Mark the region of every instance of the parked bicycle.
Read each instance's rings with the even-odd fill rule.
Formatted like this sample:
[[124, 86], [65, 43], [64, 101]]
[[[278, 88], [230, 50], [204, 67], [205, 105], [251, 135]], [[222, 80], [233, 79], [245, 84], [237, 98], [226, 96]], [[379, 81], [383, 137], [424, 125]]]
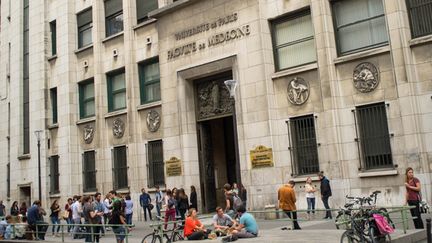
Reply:
[[[167, 243], [175, 242], [184, 240], [183, 234], [183, 230], [184, 226], [181, 223], [183, 222], [178, 220], [174, 225], [175, 225], [173, 229], [169, 230], [164, 230], [163, 227], [164, 223], [159, 223], [152, 226], [155, 226], [152, 233], [151, 233], [147, 235], [142, 239], [141, 243], [164, 243], [163, 239], [165, 238]], [[158, 216], [156, 217], [160, 220], [162, 220], [162, 218]]]

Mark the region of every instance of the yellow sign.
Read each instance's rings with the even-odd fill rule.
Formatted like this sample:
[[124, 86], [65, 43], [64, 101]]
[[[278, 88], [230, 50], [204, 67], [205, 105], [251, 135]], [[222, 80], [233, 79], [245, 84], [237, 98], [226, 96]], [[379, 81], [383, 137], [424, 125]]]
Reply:
[[255, 150], [251, 150], [250, 153], [250, 157], [252, 165], [252, 168], [271, 167], [273, 166], [273, 161], [272, 148], [268, 148], [262, 145], [255, 147]]
[[168, 161], [165, 162], [167, 176], [180, 176], [182, 175], [182, 171], [181, 160], [175, 157], [171, 157]]

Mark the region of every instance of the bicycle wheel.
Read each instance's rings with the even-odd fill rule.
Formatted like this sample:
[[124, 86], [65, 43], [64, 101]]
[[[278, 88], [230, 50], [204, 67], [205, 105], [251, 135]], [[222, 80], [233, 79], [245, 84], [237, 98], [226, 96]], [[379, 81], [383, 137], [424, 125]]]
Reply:
[[391, 240], [390, 235], [382, 235], [380, 234], [378, 229], [374, 226], [370, 226], [372, 227], [369, 227], [369, 242], [373, 243], [388, 242], [386, 241], [391, 242]]
[[175, 232], [173, 235], [172, 240], [173, 242], [178, 241], [183, 241], [184, 239], [184, 238], [179, 232]]
[[141, 242], [142, 243], [162, 243], [162, 240], [159, 235], [157, 235], [153, 233], [146, 235]]
[[359, 243], [361, 242], [360, 237], [356, 236], [352, 230], [348, 230], [344, 232], [341, 237], [340, 243]]
[[346, 213], [343, 213], [339, 212], [335, 219], [335, 225], [337, 229], [343, 229], [345, 230], [350, 228], [350, 221], [351, 215]]

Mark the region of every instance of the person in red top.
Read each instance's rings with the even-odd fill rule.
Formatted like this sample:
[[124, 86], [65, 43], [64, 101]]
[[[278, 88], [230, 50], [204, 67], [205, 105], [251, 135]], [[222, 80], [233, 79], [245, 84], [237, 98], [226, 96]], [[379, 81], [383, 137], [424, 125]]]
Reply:
[[409, 206], [415, 206], [415, 208], [410, 209], [411, 213], [412, 216], [416, 218], [413, 219], [416, 230], [417, 229], [424, 229], [423, 221], [422, 221], [419, 207], [420, 199], [421, 187], [420, 182], [414, 175], [413, 169], [409, 166], [406, 170], [406, 179], [405, 183], [406, 189], [406, 201]]
[[206, 239], [208, 236], [208, 231], [205, 229], [203, 224], [201, 223], [197, 217], [197, 214], [196, 209], [192, 208], [188, 210], [188, 216], [185, 221], [184, 230], [184, 236], [189, 240], [199, 240]]

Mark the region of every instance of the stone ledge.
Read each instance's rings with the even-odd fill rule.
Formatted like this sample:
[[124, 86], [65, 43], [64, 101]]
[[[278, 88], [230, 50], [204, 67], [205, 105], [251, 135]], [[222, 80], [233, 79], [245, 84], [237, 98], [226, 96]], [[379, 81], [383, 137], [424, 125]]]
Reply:
[[96, 117], [94, 116], [92, 117], [84, 118], [77, 121], [76, 124], [78, 125], [87, 123], [96, 121]]
[[157, 107], [162, 105], [162, 102], [160, 101], [156, 101], [154, 102], [149, 103], [145, 104], [144, 104], [137, 106], [137, 111], [140, 111], [146, 109]]
[[156, 20], [158, 19], [152, 18], [150, 18], [140, 23], [133, 27], [133, 30], [137, 31], [139, 29], [143, 27], [151, 24], [158, 21]]
[[390, 47], [389, 45], [385, 45], [385, 46], [375, 48], [347, 55], [336, 58], [333, 60], [334, 64], [338, 64], [368, 57], [384, 53], [390, 52]]
[[301, 176], [292, 178], [293, 181], [297, 183], [298, 182], [306, 182], [307, 178], [310, 177], [311, 177], [312, 181], [319, 181], [319, 177], [315, 175], [314, 176], [308, 175], [310, 176]]
[[272, 79], [276, 79], [291, 75], [308, 71], [318, 69], [318, 65], [315, 61], [315, 63], [308, 64], [301, 66], [288, 69], [276, 72], [271, 77]]
[[102, 43], [105, 43], [111, 40], [115, 39], [124, 35], [124, 31], [122, 31], [120, 32], [115, 34], [105, 38], [105, 39], [102, 40]]
[[56, 54], [54, 55], [53, 55], [47, 58], [48, 61], [50, 62], [57, 59], [57, 54]]
[[49, 130], [59, 128], [59, 127], [58, 123], [54, 123], [56, 124], [51, 124], [46, 127], [49, 129]]
[[122, 115], [125, 114], [127, 114], [127, 110], [125, 109], [120, 110], [111, 112], [110, 112], [103, 117], [108, 118], [109, 118]]
[[92, 49], [93, 49], [93, 44], [88, 44], [90, 45], [87, 45], [78, 49], [73, 52], [76, 54], [78, 54], [87, 50]]
[[178, 0], [178, 1], [168, 4], [165, 6], [161, 8], [154, 10], [149, 13], [148, 14], [149, 17], [158, 18], [156, 17], [161, 17], [165, 15], [173, 12], [185, 7], [186, 6], [199, 1], [200, 0]]
[[23, 154], [18, 156], [17, 159], [20, 160], [26, 160], [31, 158], [31, 156], [28, 152], [28, 154]]
[[357, 175], [361, 178], [373, 177], [384, 176], [389, 176], [398, 175], [398, 171], [396, 169], [392, 169], [390, 170], [374, 171], [362, 172]]
[[430, 35], [429, 35], [421, 37], [416, 38], [409, 41], [409, 44], [411, 47], [419, 45], [426, 44], [430, 42], [432, 42], [432, 34]]

